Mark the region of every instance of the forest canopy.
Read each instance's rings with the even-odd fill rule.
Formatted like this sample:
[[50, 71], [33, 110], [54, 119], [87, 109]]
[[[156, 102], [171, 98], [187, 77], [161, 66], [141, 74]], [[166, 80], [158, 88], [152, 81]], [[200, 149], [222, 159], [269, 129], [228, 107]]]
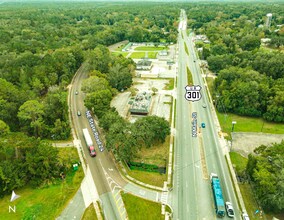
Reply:
[[[283, 85], [284, 77], [284, 55], [283, 51], [284, 35], [284, 3], [278, 3], [271, 4], [261, 3], [256, 4], [246, 3], [232, 3], [228, 4], [220, 3], [214, 3], [210, 4], [202, 3], [201, 4], [187, 5], [188, 25], [198, 34], [202, 34], [207, 36], [209, 42], [201, 41], [195, 41], [196, 47], [201, 48], [200, 56], [208, 61], [209, 70], [217, 75], [214, 85], [214, 97], [217, 107], [220, 112], [230, 112], [245, 116], [262, 117], [267, 121], [284, 122], [284, 99], [283, 93], [284, 89]], [[271, 25], [267, 27], [267, 14], [272, 13]], [[266, 44], [261, 43], [261, 39], [269, 39]]]

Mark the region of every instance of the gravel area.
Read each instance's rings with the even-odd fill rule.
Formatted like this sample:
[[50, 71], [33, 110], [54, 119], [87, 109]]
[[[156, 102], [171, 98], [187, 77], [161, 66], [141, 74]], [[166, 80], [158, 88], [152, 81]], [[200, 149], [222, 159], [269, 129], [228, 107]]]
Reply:
[[125, 118], [127, 116], [128, 110], [128, 103], [131, 93], [129, 92], [122, 92], [124, 93], [120, 93], [113, 98], [111, 102], [111, 107], [115, 107], [119, 114], [121, 116]]
[[269, 145], [275, 143], [280, 143], [283, 139], [284, 141], [284, 134], [270, 134], [266, 133], [246, 132], [233, 132], [232, 135], [233, 141], [232, 150], [240, 153], [245, 156], [248, 156], [248, 154], [253, 152], [254, 149], [261, 145]]

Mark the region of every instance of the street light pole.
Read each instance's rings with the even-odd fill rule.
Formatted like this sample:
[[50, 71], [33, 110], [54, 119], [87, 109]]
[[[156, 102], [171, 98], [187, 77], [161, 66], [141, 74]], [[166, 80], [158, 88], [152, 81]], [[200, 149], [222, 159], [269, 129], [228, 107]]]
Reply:
[[232, 134], [234, 130], [234, 126], [237, 122], [236, 121], [232, 121], [232, 125], [231, 138], [231, 147], [230, 152], [232, 150], [233, 142], [233, 138]]
[[234, 126], [237, 122], [236, 121], [232, 121], [232, 133], [234, 130]]

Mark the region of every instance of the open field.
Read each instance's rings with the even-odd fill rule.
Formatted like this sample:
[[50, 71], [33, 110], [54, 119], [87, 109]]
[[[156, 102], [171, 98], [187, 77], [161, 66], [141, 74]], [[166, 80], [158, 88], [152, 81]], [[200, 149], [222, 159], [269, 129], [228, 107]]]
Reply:
[[[136, 59], [140, 59], [145, 58], [145, 52], [133, 52], [130, 56], [130, 58]], [[148, 52], [148, 58], [151, 59], [156, 59], [157, 53], [158, 52]]]
[[218, 118], [222, 128], [222, 131], [229, 134], [231, 132], [232, 126], [232, 121], [236, 121], [237, 123], [234, 127], [234, 132], [261, 132], [265, 133], [282, 134], [284, 133], [284, 124], [273, 123], [271, 122], [267, 122], [260, 118], [255, 118], [243, 116], [235, 115], [237, 114], [228, 113], [226, 114], [217, 112]]
[[[54, 219], [58, 217], [68, 203], [70, 199], [74, 196], [80, 186], [82, 180], [84, 176], [84, 174], [81, 167], [76, 171], [69, 170], [64, 181], [58, 179], [57, 183], [43, 188], [37, 188], [35, 189], [29, 186], [19, 189], [15, 190], [17, 194], [21, 196], [20, 198], [16, 200], [12, 203], [10, 203], [10, 199], [11, 195], [4, 196], [0, 201], [0, 219]], [[61, 148], [58, 150], [65, 152], [64, 155], [67, 155], [79, 161], [76, 148]], [[9, 205], [12, 206], [16, 205], [16, 213], [13, 212], [9, 213], [8, 210]]]
[[148, 46], [141, 46], [137, 47], [133, 50], [138, 51], [159, 51], [167, 49], [165, 48], [167, 47], [162, 47], [158, 46], [160, 47], [151, 46], [147, 47]]
[[157, 203], [150, 201], [145, 200], [127, 193], [121, 193], [121, 195], [127, 211], [129, 220], [146, 220], [144, 219], [151, 220], [162, 220], [165, 218], [164, 217], [161, 213], [161, 205]]

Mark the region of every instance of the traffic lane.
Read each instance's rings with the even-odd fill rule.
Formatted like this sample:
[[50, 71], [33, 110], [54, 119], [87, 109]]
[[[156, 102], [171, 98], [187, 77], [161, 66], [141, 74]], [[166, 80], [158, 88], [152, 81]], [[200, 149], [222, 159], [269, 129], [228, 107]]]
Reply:
[[[110, 191], [106, 178], [103, 173], [101, 167], [98, 163], [98, 159], [90, 157], [89, 152], [85, 143], [82, 133], [82, 129], [86, 127], [89, 129], [89, 123], [85, 115], [85, 109], [83, 101], [84, 95], [81, 91], [81, 84], [83, 79], [87, 78], [87, 75], [85, 70], [86, 67], [83, 63], [81, 70], [77, 73], [73, 82], [73, 87], [71, 87], [71, 97], [70, 102], [72, 117], [73, 118], [75, 133], [77, 130], [77, 135], [81, 142], [81, 146], [83, 151], [85, 155], [85, 158], [90, 168], [91, 173], [97, 189], [99, 195], [103, 194], [106, 192]], [[115, 214], [117, 211], [111, 202], [111, 199], [107, 199], [103, 198], [102, 205], [108, 207], [107, 215], [107, 219], [118, 219]], [[80, 106], [83, 115], [77, 118], [76, 111], [77, 106]], [[78, 91], [77, 96], [74, 92]]]
[[[89, 153], [89, 150], [86, 144], [82, 133], [82, 129], [84, 128], [85, 124], [82, 123], [80, 126], [78, 133], [78, 137], [80, 137], [82, 149], [85, 155], [85, 158], [89, 167], [94, 181], [99, 195], [103, 194], [110, 191], [110, 189], [105, 177], [105, 175], [102, 169], [101, 168], [99, 161], [97, 157], [91, 157]], [[88, 129], [90, 134], [90, 129], [86, 126]], [[98, 154], [97, 150], [96, 153]]]
[[198, 129], [197, 134], [198, 132], [197, 137], [193, 137], [193, 140], [195, 140], [193, 147], [195, 148], [193, 149], [194, 155], [194, 163], [195, 175], [196, 195], [198, 195], [197, 209], [198, 211], [198, 219], [214, 219], [215, 215], [214, 214], [214, 209], [212, 209], [212, 200], [208, 196], [210, 192], [210, 184], [208, 184], [207, 166], [206, 162], [202, 161], [201, 156], [202, 151], [203, 153], [203, 148], [202, 133], [202, 129], [200, 125], [202, 121], [200, 119], [200, 101], [197, 101], [192, 103], [192, 112], [196, 112], [197, 114], [197, 127]]
[[[207, 131], [207, 137], [211, 137], [208, 139], [206, 144], [211, 145], [211, 146], [208, 153], [208, 149], [206, 148], [208, 154], [213, 153], [212, 155], [216, 159], [213, 161], [209, 163], [214, 165], [214, 169], [210, 171], [212, 172], [219, 172], [221, 183], [221, 185], [223, 180], [224, 190], [224, 194], [227, 201], [231, 201], [236, 210], [238, 207], [236, 198], [229, 172], [224, 156], [222, 149], [220, 149], [221, 146], [219, 142], [218, 135], [215, 128], [215, 125], [212, 119], [213, 117], [212, 113], [213, 114], [210, 110], [210, 105], [207, 96], [207, 94], [203, 94], [206, 100], [206, 106], [209, 106], [207, 107], [202, 109], [202, 108], [203, 107], [199, 106], [202, 118], [206, 125], [207, 129], [205, 127], [204, 131]], [[204, 93], [206, 93], [205, 90]], [[211, 141], [214, 140], [214, 142]], [[216, 160], [217, 157], [217, 162]]]
[[[227, 166], [225, 162], [224, 156], [220, 147], [218, 136], [215, 129], [214, 123], [212, 120], [212, 112], [210, 111], [210, 107], [209, 102], [206, 96], [208, 94], [204, 94], [206, 101], [206, 108], [199, 106], [201, 119], [199, 119], [207, 125], [203, 130], [202, 128], [204, 141], [205, 150], [208, 162], [208, 172], [211, 173], [211, 172], [216, 173], [219, 175], [221, 183], [223, 186], [222, 188], [225, 200], [231, 201], [236, 210], [238, 208], [237, 201], [235, 195]], [[235, 215], [238, 217], [238, 214]]]
[[[180, 149], [179, 159], [181, 162], [178, 168], [182, 171], [180, 176], [180, 180], [179, 201], [179, 211], [178, 218], [183, 219], [186, 217], [192, 219], [196, 219], [198, 210], [197, 212], [196, 205], [197, 203], [195, 179], [195, 167], [193, 166], [194, 162], [194, 153], [193, 151], [196, 144], [191, 135], [191, 129], [189, 105], [184, 96], [184, 88], [187, 83], [187, 77], [185, 64], [184, 60], [188, 57], [184, 56], [181, 60], [181, 70], [185, 70], [180, 72], [180, 78], [178, 82], [178, 90], [179, 92], [177, 102], [177, 106], [178, 110], [177, 119], [178, 124], [177, 127], [177, 132], [178, 136], [177, 145]], [[179, 54], [184, 55], [184, 48], [183, 47], [183, 51]]]
[[[227, 167], [227, 165], [224, 166], [224, 159], [220, 157], [218, 150], [219, 150], [218, 140], [216, 140], [216, 135], [217, 137], [216, 131], [212, 128], [211, 128], [212, 132], [213, 132], [211, 137], [208, 141], [208, 143], [212, 142], [212, 138], [215, 139], [216, 146], [212, 149], [217, 149], [217, 155], [219, 163], [217, 161], [218, 169], [216, 165], [215, 167], [216, 160], [209, 162], [209, 164], [213, 164], [214, 167], [212, 172], [216, 172], [216, 170], [221, 170], [222, 173], [225, 178], [220, 177], [221, 183], [221, 184], [225, 185], [225, 190], [223, 190], [224, 198], [226, 200], [225, 198], [229, 198], [229, 202], [230, 201], [233, 203], [234, 207], [237, 207], [235, 203], [236, 203], [234, 198], [230, 195], [234, 195], [232, 196], [235, 197], [234, 191], [230, 190], [233, 189], [232, 184], [230, 180], [230, 176], [228, 175], [228, 171], [226, 171]], [[198, 67], [193, 63], [194, 70], [193, 71], [193, 77], [195, 82], [198, 81], [199, 85], [203, 86], [204, 87], [203, 81], [199, 72], [197, 71], [199, 67]], [[208, 114], [205, 114], [205, 115], [204, 119], [205, 123], [211, 127], [210, 125], [212, 125], [212, 121]], [[206, 94], [204, 94], [203, 98], [205, 99], [206, 106], [209, 106], [209, 102]], [[190, 48], [191, 53], [193, 51], [191, 47]], [[204, 89], [204, 93], [207, 93], [205, 91]], [[223, 170], [223, 166], [224, 168], [226, 170]], [[206, 110], [208, 111], [206, 107], [205, 112]], [[238, 217], [238, 214], [235, 215]], [[206, 121], [205, 119], [206, 117], [207, 119]], [[207, 143], [204, 144], [207, 145]], [[215, 131], [215, 136], [214, 134]]]
[[[226, 181], [226, 177], [219, 173], [217, 168], [213, 168], [211, 167], [216, 167], [216, 164], [214, 164], [216, 155], [213, 155], [217, 153], [215, 151], [214, 153], [210, 155], [206, 155], [208, 163], [210, 164], [211, 162], [213, 165], [214, 166], [209, 166], [208, 171], [209, 174], [212, 173], [212, 172], [217, 174], [220, 180], [222, 191], [224, 202], [228, 201], [232, 202], [235, 212], [235, 218], [238, 219], [240, 218], [237, 207], [234, 201], [228, 199], [228, 194], [227, 192], [228, 188], [224, 185], [226, 185], [224, 181]], [[210, 186], [210, 191], [208, 195], [210, 194], [212, 207], [212, 210], [216, 209], [215, 208], [213, 194], [211, 186], [210, 180], [208, 180], [208, 186]], [[231, 219], [226, 214], [225, 217], [222, 219]], [[216, 214], [215, 215], [216, 217]]]
[[[186, 210], [186, 204], [184, 196], [184, 187], [185, 189], [183, 178], [185, 177], [182, 171], [183, 171], [183, 161], [182, 144], [183, 146], [182, 139], [182, 133], [183, 127], [182, 129], [183, 124], [181, 123], [182, 119], [179, 119], [184, 116], [183, 114], [182, 105], [181, 103], [183, 99], [183, 87], [182, 89], [184, 79], [185, 77], [185, 68], [184, 64], [183, 59], [179, 58], [179, 66], [177, 90], [177, 98], [176, 102], [177, 102], [176, 126], [177, 134], [176, 132], [175, 145], [175, 158], [176, 156], [175, 162], [176, 166], [175, 167], [174, 173], [174, 177], [176, 185], [174, 185], [174, 194], [178, 196], [176, 198], [175, 196], [174, 205], [174, 209], [178, 211], [174, 213], [175, 219], [184, 219], [183, 214], [184, 216], [184, 210]], [[180, 33], [179, 46], [179, 57], [182, 57], [184, 50], [182, 43], [183, 42], [181, 39], [181, 35]]]
[[113, 207], [117, 207], [112, 194], [108, 192], [109, 193], [105, 193], [100, 196], [100, 200], [102, 201], [102, 207], [104, 215], [106, 220], [120, 220], [121, 218], [119, 213], [118, 210], [113, 208]]
[[[101, 167], [97, 157], [92, 157], [89, 154], [89, 150], [85, 142], [85, 140], [82, 134], [82, 130], [83, 128], [87, 128], [90, 134], [96, 150], [97, 155], [98, 157], [98, 152], [99, 154], [98, 148], [96, 148], [96, 144], [95, 139], [88, 120], [85, 114], [86, 110], [83, 99], [84, 96], [82, 92], [80, 92], [76, 95], [73, 91], [74, 101], [75, 105], [73, 107], [73, 113], [74, 123], [77, 133], [78, 137], [81, 141], [81, 144], [83, 152], [84, 152], [86, 161], [90, 168], [91, 173], [94, 181], [97, 188], [98, 194], [100, 195], [106, 192], [110, 191], [110, 189], [107, 183], [104, 172], [103, 171], [100, 167]], [[81, 116], [78, 116], [77, 113], [78, 110], [81, 111]], [[74, 88], [78, 91], [79, 91], [79, 86], [78, 86]], [[79, 78], [83, 80], [84, 77]]]

